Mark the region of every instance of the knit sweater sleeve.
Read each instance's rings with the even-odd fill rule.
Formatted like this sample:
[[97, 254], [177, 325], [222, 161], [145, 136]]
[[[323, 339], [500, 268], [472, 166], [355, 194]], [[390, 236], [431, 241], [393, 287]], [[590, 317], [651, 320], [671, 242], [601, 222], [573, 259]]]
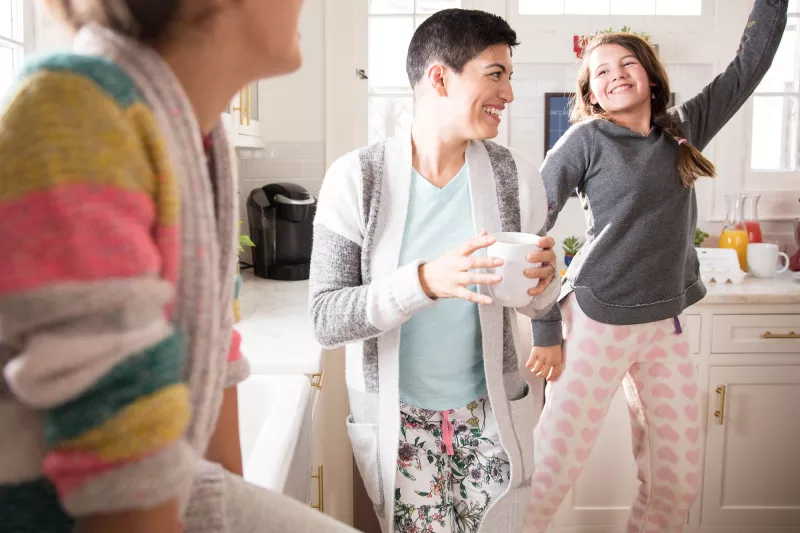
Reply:
[[719, 75], [697, 95], [671, 111], [678, 119], [685, 135], [694, 146], [702, 150], [744, 104], [757, 88], [771, 66], [783, 36], [787, 21], [787, 12], [789, 0], [755, 0], [754, 6], [744, 30], [736, 56], [724, 71]]
[[[596, 126], [595, 121], [587, 121], [573, 125], [548, 153], [541, 167], [541, 173], [547, 197], [547, 218], [544, 228], [545, 232], [551, 230], [555, 224], [558, 216], [572, 193], [585, 179], [589, 167]], [[535, 319], [532, 323], [533, 342], [535, 346], [559, 346], [562, 342], [562, 319], [559, 306], [554, 304], [546, 314]]]
[[421, 261], [402, 266], [391, 274], [380, 279], [367, 280], [362, 271], [366, 226], [362, 197], [363, 192], [361, 171], [356, 151], [337, 160], [327, 172], [319, 198], [314, 227], [309, 296], [312, 326], [316, 337], [322, 346], [331, 347], [373, 338], [399, 327], [416, 313], [436, 304], [424, 292], [420, 284], [418, 271]]
[[174, 286], [164, 272], [174, 272], [177, 254], [177, 203], [154, 201], [169, 192], [172, 176], [155, 174], [142, 130], [156, 131], [153, 119], [125, 75], [113, 65], [96, 60], [55, 61], [29, 72], [20, 82], [0, 120], [0, 257], [0, 321], [3, 325], [0, 352], [8, 355], [2, 374], [14, 402], [39, 411], [42, 420], [45, 455], [42, 464], [21, 467], [11, 475], [0, 474], [0, 485], [34, 481], [44, 475], [55, 488], [64, 509], [74, 517], [154, 506], [189, 488], [195, 458], [183, 435], [189, 419], [189, 393], [182, 377], [183, 341], [167, 319]]

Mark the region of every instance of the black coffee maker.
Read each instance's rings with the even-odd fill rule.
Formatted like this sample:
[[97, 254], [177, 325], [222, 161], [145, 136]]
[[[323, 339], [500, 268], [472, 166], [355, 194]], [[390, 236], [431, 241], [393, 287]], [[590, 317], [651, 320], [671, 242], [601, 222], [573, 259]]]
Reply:
[[316, 199], [301, 186], [289, 183], [273, 183], [254, 190], [249, 194], [246, 204], [251, 238], [256, 246], [252, 250], [255, 275], [263, 278], [288, 281], [309, 279], [313, 226], [313, 221], [316, 210]]

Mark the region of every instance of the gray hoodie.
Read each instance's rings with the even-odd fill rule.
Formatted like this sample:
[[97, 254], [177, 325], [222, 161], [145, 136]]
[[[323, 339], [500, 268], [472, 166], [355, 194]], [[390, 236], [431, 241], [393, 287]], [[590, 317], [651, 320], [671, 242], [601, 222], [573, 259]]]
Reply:
[[[568, 269], [560, 298], [574, 291], [581, 309], [591, 318], [602, 323], [624, 325], [647, 323], [676, 316], [705, 296], [706, 290], [699, 276], [699, 264], [693, 243], [697, 217], [696, 191], [681, 184], [677, 163], [679, 147], [675, 139], [656, 125], [647, 137], [602, 119], [590, 119], [572, 126], [548, 154], [541, 169], [547, 193], [549, 214], [546, 228], [551, 228], [573, 190], [577, 188], [587, 222], [586, 242]], [[787, 20], [788, 0], [756, 0], [736, 56], [729, 66], [695, 97], [669, 111], [688, 141], [702, 150], [748, 99], [769, 69], [782, 37]], [[538, 346], [554, 346], [561, 343], [561, 316], [558, 305], [533, 324], [534, 344]]]

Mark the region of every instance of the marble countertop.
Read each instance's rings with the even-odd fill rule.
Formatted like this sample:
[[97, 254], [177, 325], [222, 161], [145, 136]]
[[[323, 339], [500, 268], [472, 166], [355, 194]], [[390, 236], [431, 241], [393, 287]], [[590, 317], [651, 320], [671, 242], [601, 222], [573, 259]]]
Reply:
[[252, 374], [312, 374], [319, 372], [322, 349], [314, 339], [308, 315], [308, 281], [297, 281], [289, 282], [268, 280], [257, 277], [250, 270], [242, 272], [243, 284], [240, 296], [241, 321], [236, 326], [242, 336], [242, 353], [249, 360]]
[[720, 284], [713, 282], [706, 284], [708, 292], [705, 298], [696, 305], [713, 304], [800, 304], [800, 282], [792, 280], [792, 272], [787, 272], [770, 279], [760, 279], [747, 276], [742, 284]]
[[[240, 297], [242, 320], [236, 327], [242, 334], [242, 351], [249, 361], [254, 375], [276, 374], [311, 374], [319, 372], [322, 349], [314, 339], [308, 315], [308, 281], [283, 282], [258, 278], [249, 270], [242, 273], [243, 285]], [[748, 276], [742, 284], [718, 284], [714, 282], [707, 284], [708, 294], [698, 305], [725, 304], [800, 304], [800, 282], [792, 280], [792, 273], [788, 272], [771, 279], [756, 279]]]

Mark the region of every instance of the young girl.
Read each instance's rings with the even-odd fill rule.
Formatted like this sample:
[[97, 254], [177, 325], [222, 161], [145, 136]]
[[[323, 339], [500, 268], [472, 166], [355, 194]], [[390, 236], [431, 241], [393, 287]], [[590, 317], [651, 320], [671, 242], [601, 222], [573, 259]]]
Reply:
[[756, 0], [737, 55], [729, 67], [697, 96], [667, 111], [670, 89], [665, 70], [646, 41], [629, 34], [602, 34], [589, 43], [579, 75], [572, 127], [545, 159], [542, 170], [551, 210], [548, 228], [576, 186], [587, 213], [587, 241], [567, 272], [562, 308], [564, 316], [564, 361], [562, 373], [560, 316], [558, 306], [534, 326], [534, 350], [529, 364], [538, 375], [549, 376], [547, 401], [534, 437], [537, 447], [528, 532], [543, 533], [566, 495], [579, 476], [600, 431], [608, 406], [622, 381], [630, 407], [635, 453], [641, 487], [631, 510], [627, 532], [681, 532], [700, 484], [701, 404], [698, 383], [681, 313], [705, 296], [693, 242], [697, 213], [694, 183], [699, 176], [714, 176], [714, 167], [700, 152], [754, 91], [769, 68], [784, 31], [788, 0]]
[[231, 153], [218, 118], [238, 88], [256, 79], [291, 72], [301, 64], [296, 32], [301, 0], [64, 0], [50, 3], [77, 30], [73, 52], [44, 57], [30, 64], [15, 83], [0, 117], [0, 333], [0, 530], [27, 533], [112, 532], [186, 532], [348, 531], [301, 504], [250, 486], [241, 479], [236, 386], [248, 374], [233, 327], [232, 306], [236, 260], [236, 190]]
[[[491, 304], [485, 288], [500, 278], [472, 271], [500, 265], [501, 261], [474, 253], [495, 242], [478, 230], [539, 233], [547, 216], [542, 180], [528, 159], [486, 140], [496, 136], [504, 107], [513, 100], [511, 50], [517, 43], [515, 34], [503, 19], [483, 12], [455, 9], [432, 14], [417, 30], [408, 49], [407, 70], [415, 95], [415, 117], [411, 131], [341, 157], [330, 169], [325, 179], [316, 218], [311, 270], [311, 314], [317, 337], [326, 347], [360, 341], [348, 351], [347, 376], [351, 409], [348, 427], [356, 461], [385, 532], [520, 532], [533, 464], [533, 405], [522, 380], [514, 342], [517, 316], [510, 310]], [[539, 242], [544, 251], [528, 255], [528, 261], [546, 263], [540, 268], [527, 268], [527, 277], [542, 279], [527, 307], [516, 310], [532, 318], [543, 314], [555, 301], [553, 240], [548, 238]], [[479, 284], [479, 294], [466, 288]]]

